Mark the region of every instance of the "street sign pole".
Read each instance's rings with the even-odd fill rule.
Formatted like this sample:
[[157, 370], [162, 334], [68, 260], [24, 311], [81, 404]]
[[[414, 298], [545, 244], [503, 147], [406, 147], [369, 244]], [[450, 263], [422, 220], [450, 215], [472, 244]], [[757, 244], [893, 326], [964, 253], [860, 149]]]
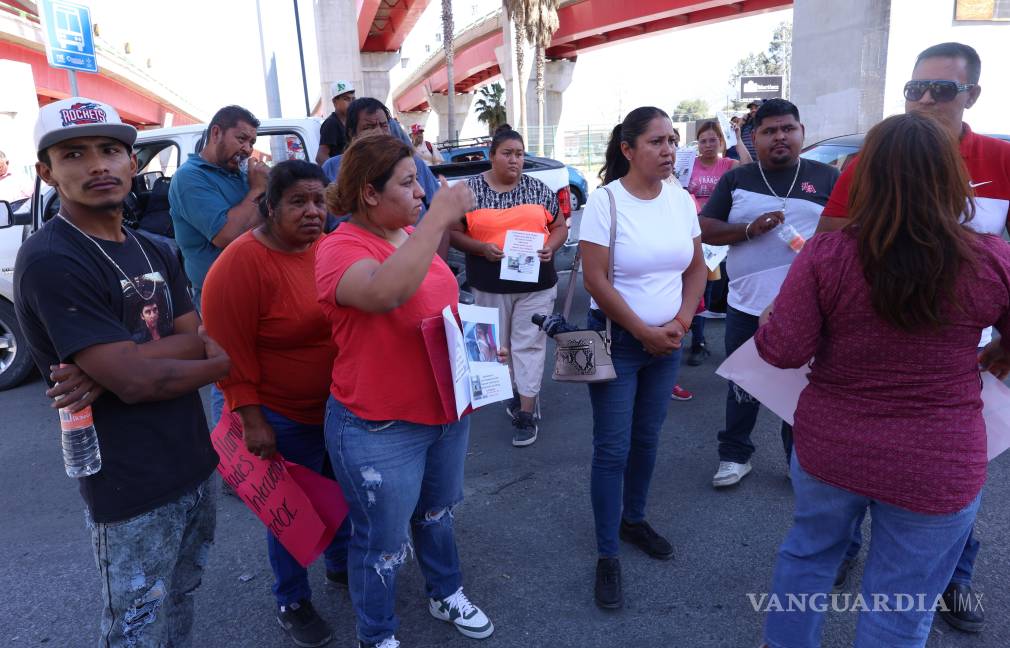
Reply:
[[80, 95], [78, 87], [77, 79], [77, 75], [76, 71], [71, 69], [72, 70], [68, 70], [68, 76], [71, 96], [76, 97]]

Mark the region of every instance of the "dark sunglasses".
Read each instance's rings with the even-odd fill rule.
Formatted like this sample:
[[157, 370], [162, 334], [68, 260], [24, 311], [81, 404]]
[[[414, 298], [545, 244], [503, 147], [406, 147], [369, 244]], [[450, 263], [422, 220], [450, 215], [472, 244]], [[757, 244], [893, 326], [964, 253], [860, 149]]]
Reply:
[[960, 92], [967, 91], [976, 86], [976, 84], [962, 84], [947, 80], [917, 80], [907, 82], [904, 87], [904, 98], [909, 101], [919, 101], [928, 90], [932, 98], [938, 102], [948, 102], [953, 100]]

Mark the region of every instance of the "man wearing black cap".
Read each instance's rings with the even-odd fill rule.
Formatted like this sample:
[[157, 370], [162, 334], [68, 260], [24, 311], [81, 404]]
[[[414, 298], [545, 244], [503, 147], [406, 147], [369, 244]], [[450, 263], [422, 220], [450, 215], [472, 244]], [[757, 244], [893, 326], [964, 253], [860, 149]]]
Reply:
[[[192, 646], [193, 591], [199, 586], [216, 525], [214, 473], [218, 460], [209, 438], [198, 388], [226, 376], [231, 364], [219, 346], [201, 333], [181, 268], [169, 249], [122, 227], [123, 203], [138, 167], [132, 148], [137, 130], [121, 121], [115, 109], [98, 101], [77, 97], [48, 104], [40, 110], [35, 130], [38, 175], [59, 193], [61, 211], [21, 246], [15, 266], [15, 308], [31, 353], [42, 374], [58, 384], [47, 392], [62, 407], [73, 409], [89, 404], [101, 454], [101, 469], [79, 481], [103, 589], [100, 646]], [[160, 339], [137, 345], [133, 337], [146, 329], [144, 306], [156, 303]]]

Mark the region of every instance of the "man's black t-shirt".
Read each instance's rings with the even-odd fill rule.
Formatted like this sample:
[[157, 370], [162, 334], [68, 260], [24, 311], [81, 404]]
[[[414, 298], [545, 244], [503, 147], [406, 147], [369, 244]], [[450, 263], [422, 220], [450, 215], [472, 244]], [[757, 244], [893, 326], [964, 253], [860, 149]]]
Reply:
[[[123, 243], [91, 239], [57, 216], [22, 244], [15, 266], [15, 303], [17, 315], [32, 355], [43, 376], [49, 376], [48, 366], [73, 360], [75, 354], [94, 345], [150, 338], [148, 321], [157, 317], [156, 330], [169, 335], [174, 332], [174, 319], [193, 310], [182, 269], [168, 248], [130, 231]], [[92, 406], [103, 466], [97, 474], [79, 480], [81, 493], [95, 522], [105, 523], [129, 519], [168, 503], [207, 479], [219, 461], [210, 441], [203, 407], [198, 391], [177, 398], [131, 405], [105, 391]], [[96, 243], [119, 265], [126, 277], [99, 251]], [[56, 453], [59, 447], [54, 433], [52, 451]]]
[[329, 157], [343, 154], [348, 144], [345, 127], [340, 121], [335, 113], [331, 113], [322, 123], [320, 129], [320, 145], [327, 145], [329, 150]]

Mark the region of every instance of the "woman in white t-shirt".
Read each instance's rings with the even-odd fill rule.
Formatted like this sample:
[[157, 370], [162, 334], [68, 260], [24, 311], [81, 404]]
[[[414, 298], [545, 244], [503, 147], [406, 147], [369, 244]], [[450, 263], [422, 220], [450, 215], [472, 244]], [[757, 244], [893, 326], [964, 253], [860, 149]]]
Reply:
[[[655, 107], [641, 107], [629, 113], [619, 129], [615, 129], [607, 150], [604, 177], [605, 186], [591, 194], [583, 213], [580, 235], [585, 287], [591, 296], [589, 327], [602, 330], [608, 316], [612, 323], [612, 354], [617, 380], [589, 385], [594, 421], [594, 450], [590, 482], [599, 557], [596, 573], [595, 595], [598, 606], [615, 609], [623, 604], [618, 547], [618, 537], [638, 546], [655, 559], [671, 559], [673, 547], [645, 521], [645, 509], [659, 438], [681, 359], [681, 345], [704, 289], [707, 273], [701, 250], [700, 229], [694, 201], [686, 191], [663, 181], [672, 174], [675, 147], [673, 125], [666, 113]], [[617, 215], [613, 284], [607, 279], [611, 213], [609, 193], [613, 195]]]

